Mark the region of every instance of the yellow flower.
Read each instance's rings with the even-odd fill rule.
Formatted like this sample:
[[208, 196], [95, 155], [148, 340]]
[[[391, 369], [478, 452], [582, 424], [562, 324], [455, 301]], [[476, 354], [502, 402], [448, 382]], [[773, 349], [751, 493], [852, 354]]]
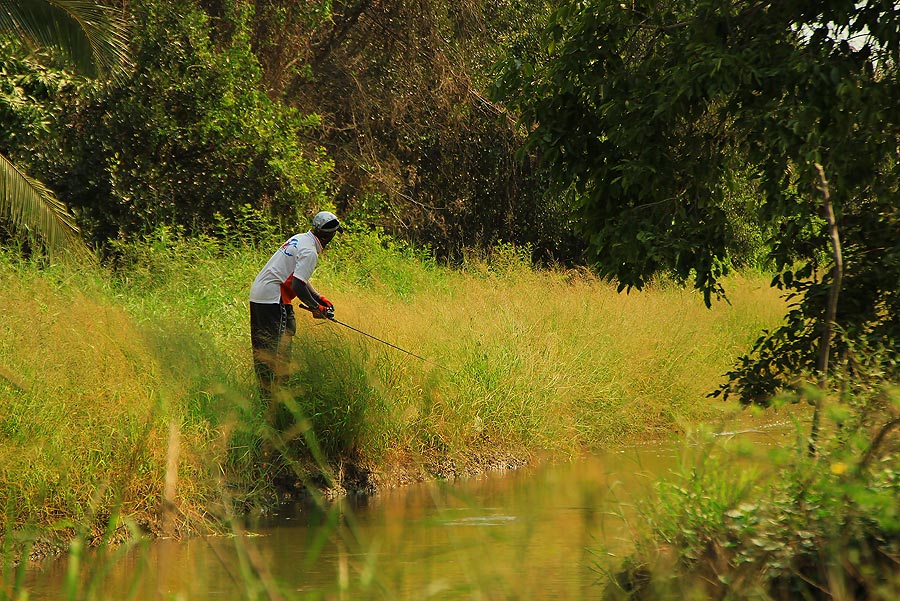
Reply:
[[830, 468], [832, 473], [838, 475], [844, 474], [847, 469], [846, 463], [838, 461], [832, 464]]

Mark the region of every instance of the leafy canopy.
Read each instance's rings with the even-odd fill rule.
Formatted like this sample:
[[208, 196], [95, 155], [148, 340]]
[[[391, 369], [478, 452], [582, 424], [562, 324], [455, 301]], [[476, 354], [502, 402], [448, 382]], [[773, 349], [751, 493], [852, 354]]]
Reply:
[[751, 216], [770, 233], [767, 243], [779, 274], [773, 284], [785, 289], [794, 303], [784, 327], [763, 337], [730, 377], [740, 384], [744, 401], [761, 400], [788, 380], [790, 373], [812, 368], [831, 274], [816, 163], [824, 165], [843, 243], [846, 269], [837, 320], [841, 332], [835, 346], [846, 356], [854, 347], [891, 348], [900, 334], [900, 204], [898, 200], [900, 128], [900, 5], [882, 0], [801, 1], [776, 3], [741, 0], [683, 0], [636, 2], [589, 0], [562, 3], [545, 31], [546, 54], [534, 60], [513, 56], [505, 61], [494, 92], [518, 112], [530, 133], [527, 148], [541, 154], [559, 189], [567, 192], [579, 211], [581, 232], [588, 238], [600, 270], [626, 287], [642, 287], [652, 275], [664, 270], [694, 284], [707, 300], [723, 293], [722, 278], [730, 269], [736, 226], [727, 201], [737, 186], [745, 186], [753, 201]]

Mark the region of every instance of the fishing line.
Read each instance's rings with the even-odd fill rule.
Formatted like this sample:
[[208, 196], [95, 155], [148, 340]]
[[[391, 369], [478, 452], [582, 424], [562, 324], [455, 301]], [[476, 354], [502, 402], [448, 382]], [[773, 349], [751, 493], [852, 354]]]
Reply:
[[[338, 320], [332, 315], [327, 317], [328, 320], [368, 337], [376, 341], [414, 357], [424, 362], [445, 370], [450, 373], [455, 375], [456, 373], [445, 366], [384, 340], [377, 337], [342, 321]], [[313, 309], [301, 304], [299, 307], [312, 313]]]

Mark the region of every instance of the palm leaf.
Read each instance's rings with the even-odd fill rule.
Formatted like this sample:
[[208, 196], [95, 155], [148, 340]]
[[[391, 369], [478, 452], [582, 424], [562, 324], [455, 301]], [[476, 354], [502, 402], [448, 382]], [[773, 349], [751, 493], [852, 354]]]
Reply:
[[92, 77], [102, 74], [117, 78], [129, 63], [127, 29], [125, 20], [111, 9], [94, 1], [82, 0], [0, 0], [0, 30], [20, 38], [33, 47], [49, 47], [55, 49], [81, 73]]
[[[0, 32], [22, 40], [33, 48], [50, 47], [72, 63], [79, 72], [91, 76], [103, 74], [116, 78], [123, 74], [129, 63], [126, 22], [112, 10], [94, 1], [84, 0], [0, 0]], [[16, 230], [26, 229], [38, 233], [51, 251], [64, 247], [78, 255], [93, 256], [81, 239], [74, 218], [61, 201], [45, 185], [29, 176], [0, 154], [0, 218], [6, 218]]]
[[81, 239], [73, 216], [59, 199], [42, 183], [26, 174], [0, 153], [0, 218], [9, 221], [15, 230], [24, 229], [40, 233], [49, 249], [66, 248], [78, 255], [90, 256], [90, 251]]

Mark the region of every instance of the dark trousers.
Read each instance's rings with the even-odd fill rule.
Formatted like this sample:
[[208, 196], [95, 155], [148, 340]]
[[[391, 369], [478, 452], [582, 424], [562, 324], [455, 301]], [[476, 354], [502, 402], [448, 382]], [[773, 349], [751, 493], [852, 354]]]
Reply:
[[255, 372], [263, 398], [270, 400], [274, 386], [285, 379], [291, 358], [292, 339], [296, 331], [296, 323], [292, 304], [263, 304], [250, 302], [250, 328]]

